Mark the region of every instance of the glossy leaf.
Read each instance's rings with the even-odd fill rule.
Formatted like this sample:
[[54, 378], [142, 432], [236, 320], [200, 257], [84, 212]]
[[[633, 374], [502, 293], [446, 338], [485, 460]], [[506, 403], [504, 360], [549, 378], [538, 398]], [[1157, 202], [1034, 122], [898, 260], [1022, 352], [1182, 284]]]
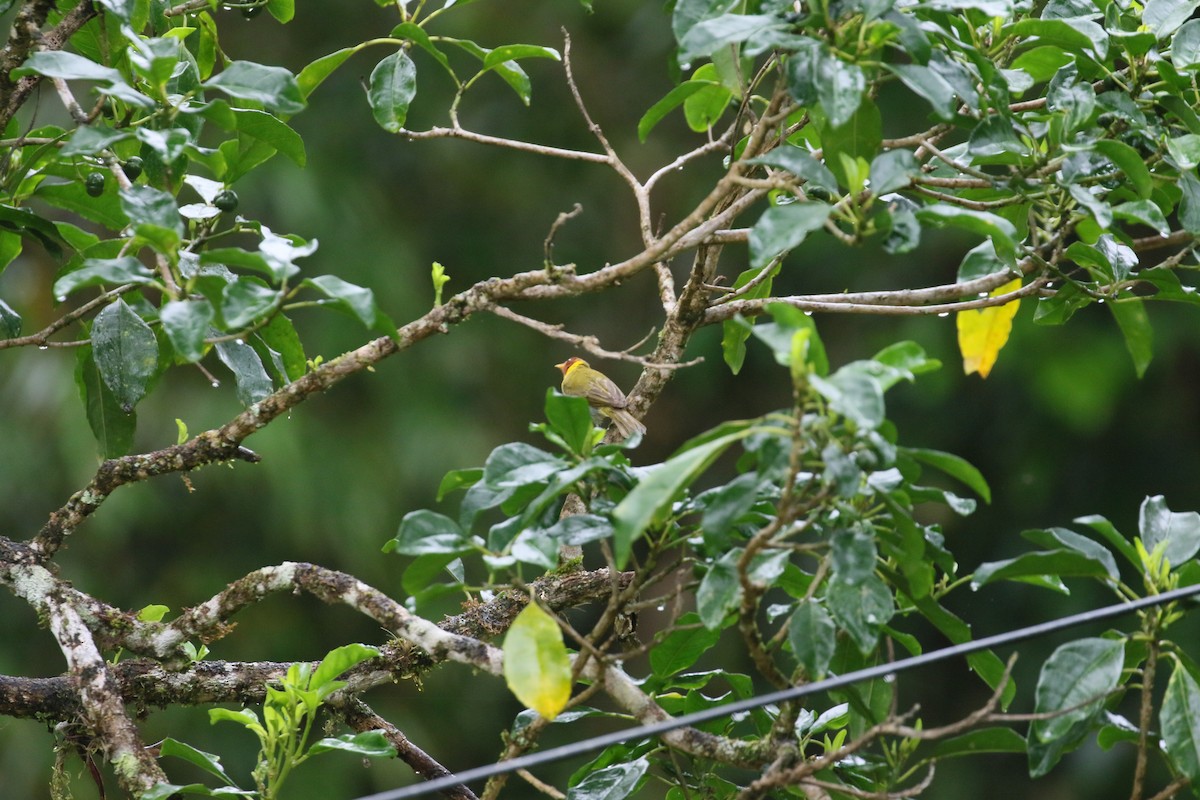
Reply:
[[239, 340], [218, 342], [215, 346], [219, 358], [234, 375], [237, 389], [238, 400], [245, 406], [253, 405], [271, 393], [274, 389], [271, 379], [265, 370], [258, 354], [249, 344]]
[[315, 60], [306, 66], [296, 77], [297, 85], [303, 98], [307, 99], [318, 86], [343, 63], [359, 49], [355, 47], [346, 47]]
[[710, 80], [688, 80], [675, 87], [646, 111], [638, 122], [637, 130], [639, 141], [645, 142], [649, 134], [657, 124], [676, 108], [682, 105], [693, 95], [704, 90], [719, 86], [717, 82]]
[[743, 551], [739, 548], [725, 553], [709, 567], [696, 591], [696, 607], [701, 621], [707, 629], [716, 631], [720, 629], [726, 617], [736, 606], [740, 600], [742, 591], [737, 572], [737, 564]]
[[97, 442], [100, 455], [104, 458], [115, 458], [125, 455], [130, 451], [136, 426], [136, 412], [126, 412], [104, 380], [96, 364], [91, 346], [84, 346], [77, 349], [75, 373], [75, 382], [85, 407], [88, 423]]
[[262, 104], [267, 110], [290, 116], [298, 113], [305, 108], [305, 100], [295, 77], [287, 69], [245, 61], [233, 61], [226, 66], [221, 73], [205, 82], [206, 87], [217, 89], [233, 97]]
[[85, 287], [99, 285], [150, 284], [155, 282], [155, 275], [137, 259], [129, 256], [123, 256], [118, 258], [108, 259], [92, 258], [84, 259], [80, 267], [64, 274], [55, 281], [53, 291], [57, 298], [64, 298], [76, 290]]
[[982, 474], [978, 469], [964, 459], [953, 454], [935, 450], [918, 448], [905, 448], [904, 452], [915, 460], [933, 467], [957, 479], [977, 493], [987, 503], [991, 502], [990, 488]]
[[516, 617], [505, 636], [503, 646], [505, 680], [510, 690], [525, 706], [534, 710], [547, 719], [552, 720], [562, 711], [570, 698], [572, 681], [569, 657], [558, 624], [535, 602], [530, 602]]
[[368, 99], [376, 122], [388, 132], [395, 133], [403, 129], [407, 117], [409, 106], [416, 94], [416, 71], [414, 63], [402, 49], [380, 61], [372, 72], [369, 81]]
[[1060, 646], [1045, 663], [1041, 670], [1035, 694], [1035, 714], [1057, 714], [1050, 718], [1035, 720], [1031, 728], [1031, 737], [1044, 743], [1066, 736], [1075, 723], [1088, 719], [1099, 710], [1108, 693], [1117, 687], [1124, 661], [1124, 645], [1122, 641], [1099, 638], [1086, 638]]
[[614, 553], [618, 567], [623, 569], [628, 560], [633, 542], [642, 536], [650, 526], [666, 512], [679, 494], [710, 466], [715, 459], [733, 443], [749, 435], [749, 430], [742, 430], [706, 442], [683, 451], [652, 469], [614, 509]]
[[836, 626], [833, 619], [823, 606], [813, 601], [802, 601], [788, 621], [788, 641], [795, 656], [809, 677], [817, 679], [825, 676], [834, 654], [836, 643]]
[[233, 785], [233, 781], [227, 774], [221, 764], [221, 760], [219, 756], [199, 750], [183, 742], [167, 737], [159, 745], [159, 756], [180, 758], [220, 779], [227, 785]]
[[122, 409], [128, 413], [145, 394], [158, 366], [158, 346], [153, 331], [121, 298], [103, 309], [95, 318], [91, 336], [95, 362], [105, 383]]
[[972, 582], [973, 589], [999, 580], [1025, 580], [1043, 578], [1049, 579], [1036, 581], [1037, 585], [1056, 587], [1060, 578], [1074, 576], [1102, 578], [1110, 577], [1105, 565], [1089, 556], [1074, 550], [1057, 549], [1059, 550], [1030, 552], [1012, 559], [983, 563], [976, 569]]
[[383, 731], [376, 730], [323, 738], [313, 743], [307, 751], [308, 755], [315, 755], [326, 752], [344, 752], [367, 758], [391, 758], [395, 756], [397, 750], [388, 740]]
[[380, 655], [380, 649], [356, 643], [352, 643], [335, 648], [327, 653], [311, 676], [307, 688], [318, 691], [332, 682], [348, 670], [360, 663]]
[[650, 763], [643, 757], [629, 762], [613, 764], [590, 773], [567, 791], [566, 800], [623, 800], [631, 796], [637, 788], [648, 769]]
[[1181, 566], [1200, 551], [1200, 512], [1174, 512], [1169, 509], [1162, 494], [1144, 499], [1139, 511], [1139, 531], [1146, 550], [1151, 552], [1160, 544], [1165, 544], [1164, 556], [1173, 568]]
[[676, 622], [673, 630], [663, 639], [655, 644], [649, 653], [651, 667], [655, 676], [662, 678], [669, 677], [689, 668], [706, 652], [715, 646], [720, 636], [720, 630], [701, 626], [699, 616], [693, 613], [689, 613], [680, 617]]
[[832, 616], [848, 634], [863, 655], [868, 655], [875, 649], [883, 626], [887, 624], [895, 612], [893, 597], [886, 584], [877, 575], [872, 574], [855, 584], [836, 579], [830, 581], [826, 602]]
[[1153, 356], [1153, 332], [1142, 299], [1129, 298], [1108, 303], [1109, 309], [1118, 324], [1133, 362], [1138, 377], [1142, 378]]
[[187, 361], [194, 363], [202, 358], [206, 350], [204, 339], [215, 315], [212, 307], [207, 299], [170, 301], [159, 310], [160, 319], [175, 351]]
[[399, 554], [416, 556], [430, 554], [458, 554], [470, 550], [470, 542], [461, 527], [452, 519], [432, 511], [422, 509], [407, 513], [402, 520], [396, 537], [389, 543], [391, 551]]
[[593, 425], [588, 404], [585, 398], [562, 395], [553, 389], [548, 389], [544, 409], [545, 416], [552, 429], [561, 436], [573, 453], [583, 454], [592, 439]]
[[1159, 713], [1163, 746], [1175, 769], [1194, 784], [1200, 780], [1200, 685], [1181, 663], [1176, 663], [1168, 682]]
[[809, 233], [821, 228], [831, 213], [831, 207], [825, 203], [815, 202], [797, 202], [789, 204], [774, 206], [766, 210], [752, 228], [750, 235], [750, 264], [758, 268], [766, 266], [771, 260], [782, 255], [802, 243]]

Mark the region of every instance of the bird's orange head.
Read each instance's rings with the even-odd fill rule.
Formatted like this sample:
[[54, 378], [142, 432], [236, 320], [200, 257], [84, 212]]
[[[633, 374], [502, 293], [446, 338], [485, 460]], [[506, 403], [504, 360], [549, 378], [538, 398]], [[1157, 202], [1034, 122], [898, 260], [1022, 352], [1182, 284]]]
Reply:
[[585, 367], [588, 366], [586, 361], [578, 357], [572, 357], [563, 362], [555, 365], [565, 376], [571, 368], [577, 364]]

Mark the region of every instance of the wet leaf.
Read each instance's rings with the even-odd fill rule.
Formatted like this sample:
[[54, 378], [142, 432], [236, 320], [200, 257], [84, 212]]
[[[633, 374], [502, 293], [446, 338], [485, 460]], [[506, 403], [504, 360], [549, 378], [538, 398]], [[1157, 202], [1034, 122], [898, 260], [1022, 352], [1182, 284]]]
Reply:
[[[963, 358], [964, 374], [978, 373], [981, 378], [987, 378], [996, 361], [998, 354], [1009, 338], [1013, 320], [1019, 307], [1019, 299], [999, 306], [959, 311], [956, 319], [959, 347]], [[993, 291], [990, 296], [994, 297], [1020, 289], [1021, 279], [1017, 278]]]
[[570, 697], [572, 683], [569, 657], [558, 624], [535, 602], [530, 602], [514, 620], [505, 637], [503, 645], [505, 679], [509, 688], [522, 703], [551, 721], [563, 710]]

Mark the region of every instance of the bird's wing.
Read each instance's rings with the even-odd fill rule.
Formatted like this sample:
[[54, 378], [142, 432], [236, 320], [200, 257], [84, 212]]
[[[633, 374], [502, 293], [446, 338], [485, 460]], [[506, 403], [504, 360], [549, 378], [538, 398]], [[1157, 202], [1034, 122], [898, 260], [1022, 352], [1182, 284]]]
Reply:
[[594, 380], [589, 384], [586, 396], [589, 402], [599, 405], [617, 408], [624, 408], [626, 404], [625, 396], [614, 382], [605, 376], [601, 376], [601, 380]]

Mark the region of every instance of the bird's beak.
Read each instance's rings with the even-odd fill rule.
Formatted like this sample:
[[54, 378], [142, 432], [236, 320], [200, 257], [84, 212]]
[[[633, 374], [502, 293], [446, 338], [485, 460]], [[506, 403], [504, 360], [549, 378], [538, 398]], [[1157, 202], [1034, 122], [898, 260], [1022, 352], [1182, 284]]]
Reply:
[[565, 370], [568, 362], [564, 362], [554, 365], [554, 366], [565, 374]]

